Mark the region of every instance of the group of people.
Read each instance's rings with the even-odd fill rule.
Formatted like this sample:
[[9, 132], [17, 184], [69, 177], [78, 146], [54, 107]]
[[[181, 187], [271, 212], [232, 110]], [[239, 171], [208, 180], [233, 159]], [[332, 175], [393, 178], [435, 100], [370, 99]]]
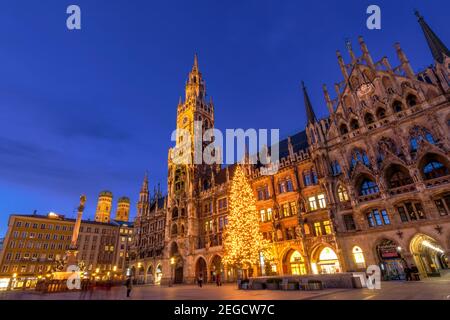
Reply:
[[[406, 281], [412, 281], [416, 280], [416, 281], [420, 280], [419, 272], [418, 268], [414, 265], [410, 265], [412, 266], [410, 267], [407, 265], [404, 269]], [[414, 275], [414, 279], [413, 277]]]
[[[197, 285], [201, 288], [203, 285], [203, 274], [201, 273], [200, 272], [197, 278]], [[221, 279], [220, 274], [216, 274], [218, 275], [215, 275], [215, 282], [217, 286], [222, 286], [222, 282]]]

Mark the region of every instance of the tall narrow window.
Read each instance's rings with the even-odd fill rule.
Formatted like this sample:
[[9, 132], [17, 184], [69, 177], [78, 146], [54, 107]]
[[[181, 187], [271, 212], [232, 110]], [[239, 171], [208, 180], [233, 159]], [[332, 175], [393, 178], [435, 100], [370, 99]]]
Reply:
[[340, 202], [344, 202], [349, 201], [349, 197], [347, 191], [343, 186], [339, 186], [338, 189], [338, 197]]
[[322, 231], [321, 224], [320, 222], [315, 222], [314, 224], [314, 228], [315, 234], [316, 236], [320, 236], [322, 235]]
[[326, 208], [326, 204], [325, 195], [323, 194], [319, 194], [317, 197], [319, 203], [319, 207], [323, 209], [324, 208]]

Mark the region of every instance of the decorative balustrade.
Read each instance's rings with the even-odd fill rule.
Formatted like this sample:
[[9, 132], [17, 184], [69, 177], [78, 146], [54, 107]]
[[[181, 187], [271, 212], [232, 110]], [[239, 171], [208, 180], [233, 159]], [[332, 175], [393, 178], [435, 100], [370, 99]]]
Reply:
[[381, 198], [381, 194], [379, 193], [373, 193], [375, 194], [363, 195], [358, 197], [358, 201], [361, 202], [366, 202], [376, 200]]
[[427, 180], [425, 182], [426, 187], [429, 188], [435, 187], [440, 185], [450, 183], [450, 175], [446, 175], [448, 176], [444, 176], [433, 179]]
[[394, 195], [402, 194], [410, 192], [413, 192], [417, 190], [414, 184], [410, 184], [408, 185], [402, 186], [390, 189], [389, 192], [389, 194], [393, 196]]

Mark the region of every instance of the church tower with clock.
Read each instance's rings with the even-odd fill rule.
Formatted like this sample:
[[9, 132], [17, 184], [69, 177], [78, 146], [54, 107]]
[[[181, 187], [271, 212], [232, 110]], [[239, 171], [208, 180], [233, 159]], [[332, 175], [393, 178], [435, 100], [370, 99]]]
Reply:
[[203, 179], [203, 177], [211, 177], [213, 171], [218, 168], [214, 165], [205, 165], [200, 157], [207, 143], [199, 142], [205, 131], [214, 127], [214, 107], [212, 101], [206, 101], [206, 87], [199, 68], [197, 55], [195, 55], [193, 67], [188, 76], [185, 88], [185, 99], [180, 98], [177, 109], [177, 129], [173, 136], [173, 140], [176, 140], [175, 147], [170, 149], [168, 155], [168, 202], [165, 232], [165, 241], [166, 245], [164, 257], [163, 266], [165, 276], [161, 279], [162, 283], [169, 281], [177, 283], [194, 281], [195, 270], [191, 270], [195, 264], [193, 255], [198, 245], [199, 237], [199, 216], [197, 198], [205, 184], [210, 184], [210, 179]]

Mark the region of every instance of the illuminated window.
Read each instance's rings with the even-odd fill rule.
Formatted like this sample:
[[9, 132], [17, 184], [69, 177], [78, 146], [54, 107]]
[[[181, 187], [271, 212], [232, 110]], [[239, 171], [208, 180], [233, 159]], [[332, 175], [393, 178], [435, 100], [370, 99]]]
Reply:
[[319, 203], [319, 207], [322, 208], [326, 208], [326, 202], [324, 194], [319, 194], [317, 197]]
[[312, 211], [317, 210], [317, 205], [316, 200], [314, 196], [308, 198], [310, 209]]
[[355, 262], [358, 268], [365, 268], [365, 260], [363, 252], [361, 248], [357, 246], [355, 246], [352, 251], [354, 259]]
[[272, 219], [272, 210], [273, 209], [269, 208], [267, 210], [267, 221], [271, 221]]
[[349, 200], [349, 197], [347, 191], [343, 186], [339, 186], [338, 191], [338, 197], [340, 202], [345, 202]]
[[316, 236], [320, 236], [322, 235], [322, 231], [321, 224], [320, 222], [315, 222], [314, 224], [314, 228], [315, 234]]
[[296, 251], [291, 255], [290, 260], [291, 274], [294, 275], [301, 275], [306, 274], [306, 268], [304, 262], [304, 260], [300, 253], [297, 251]]
[[294, 215], [298, 213], [297, 209], [297, 205], [296, 202], [292, 202], [290, 203], [291, 215]]
[[308, 224], [305, 224], [304, 227], [304, 231], [306, 235], [308, 235], [312, 232], [310, 232], [310, 228]]
[[266, 220], [265, 210], [260, 210], [260, 212], [261, 222], [265, 222]]
[[327, 220], [323, 222], [324, 230], [325, 230], [325, 234], [331, 234], [332, 232], [331, 224], [329, 220]]
[[283, 217], [288, 217], [290, 216], [289, 205], [290, 204], [286, 203], [282, 205], [282, 211]]

